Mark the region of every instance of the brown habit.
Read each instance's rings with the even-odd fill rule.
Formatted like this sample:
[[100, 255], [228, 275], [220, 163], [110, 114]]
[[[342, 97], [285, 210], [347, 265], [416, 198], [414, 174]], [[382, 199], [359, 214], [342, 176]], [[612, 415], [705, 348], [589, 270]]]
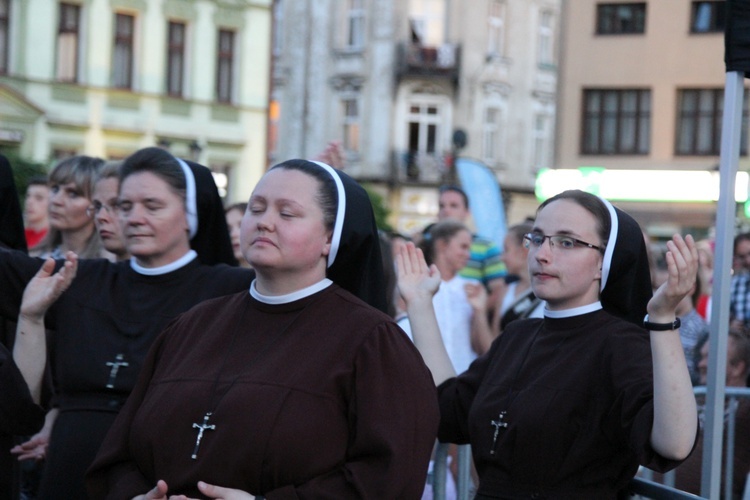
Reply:
[[[167, 481], [169, 493], [200, 497], [196, 484], [199, 480], [274, 498], [419, 498], [424, 487], [426, 471], [438, 424], [436, 391], [431, 376], [415, 348], [390, 318], [370, 307], [334, 284], [324, 290], [288, 304], [272, 305], [259, 302], [245, 292], [203, 303], [175, 320], [157, 340], [148, 357], [137, 386], [116, 421], [88, 475], [90, 492], [97, 498], [131, 498], [152, 489], [159, 478]], [[197, 436], [207, 411], [212, 413], [207, 423], [216, 427], [204, 430], [195, 458]]]

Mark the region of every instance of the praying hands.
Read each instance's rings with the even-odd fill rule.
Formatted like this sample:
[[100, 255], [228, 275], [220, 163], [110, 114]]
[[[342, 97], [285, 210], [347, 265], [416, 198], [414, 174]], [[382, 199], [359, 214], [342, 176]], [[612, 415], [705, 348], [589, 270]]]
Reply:
[[[242, 490], [236, 489], [226, 488], [208, 484], [200, 480], [197, 484], [199, 489], [202, 493], [210, 498], [222, 500], [252, 500], [256, 497]], [[165, 481], [159, 480], [155, 488], [151, 490], [147, 493], [133, 498], [132, 500], [198, 500], [192, 499], [183, 495], [173, 495], [167, 496], [168, 487]]]

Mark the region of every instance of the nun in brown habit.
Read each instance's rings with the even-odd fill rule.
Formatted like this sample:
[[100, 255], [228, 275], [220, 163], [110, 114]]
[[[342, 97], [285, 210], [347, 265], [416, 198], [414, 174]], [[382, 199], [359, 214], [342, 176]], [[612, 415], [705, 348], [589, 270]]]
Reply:
[[456, 377], [438, 349], [427, 349], [439, 345], [428, 291], [437, 279], [412, 246], [399, 255], [399, 286], [406, 300], [414, 337], [438, 385], [441, 420], [438, 437], [443, 442], [470, 443], [479, 479], [477, 499], [516, 498], [615, 499], [642, 465], [662, 471], [676, 467], [692, 450], [697, 434], [697, 417], [691, 383], [680, 341], [675, 307], [693, 286], [697, 269], [697, 253], [693, 239], [676, 235], [668, 244], [669, 280], [652, 295], [646, 250], [639, 226], [631, 217], [604, 200], [579, 190], [564, 192], [544, 202], [538, 210], [533, 230], [524, 237], [529, 250], [528, 263], [534, 294], [547, 302], [543, 318], [518, 320], [509, 324], [487, 353]]
[[241, 247], [257, 274], [249, 290], [201, 304], [172, 322], [152, 347], [136, 387], [104, 443], [88, 475], [89, 491], [94, 498], [129, 499], [139, 494], [151, 500], [181, 494], [191, 498], [213, 498], [240, 495], [270, 498], [420, 498], [438, 422], [437, 399], [432, 379], [417, 350], [385, 312], [385, 292], [377, 231], [367, 193], [347, 175], [322, 163], [291, 159], [269, 170], [255, 187], [242, 223]]

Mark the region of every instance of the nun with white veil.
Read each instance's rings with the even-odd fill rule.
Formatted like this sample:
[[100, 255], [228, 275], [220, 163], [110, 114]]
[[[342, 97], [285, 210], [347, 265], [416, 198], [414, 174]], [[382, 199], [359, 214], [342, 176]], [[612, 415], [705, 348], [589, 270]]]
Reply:
[[470, 443], [479, 479], [477, 498], [581, 498], [614, 499], [634, 476], [640, 464], [662, 472], [675, 467], [691, 453], [697, 438], [696, 406], [679, 335], [679, 321], [675, 313], [678, 303], [691, 289], [696, 277], [698, 257], [693, 238], [676, 235], [667, 243], [668, 280], [652, 295], [646, 248], [637, 222], [602, 198], [573, 189], [551, 198], [540, 205], [532, 230], [524, 236], [533, 293], [546, 302], [544, 317], [512, 321], [486, 354], [477, 359], [463, 374], [453, 373], [440, 344], [430, 298], [440, 278], [435, 268], [428, 268], [419, 252], [411, 245], [398, 256], [399, 287], [407, 305], [415, 342], [431, 370], [438, 388], [441, 417], [438, 439], [445, 442]]
[[94, 498], [130, 499], [195, 498], [420, 498], [438, 423], [436, 392], [429, 372], [415, 347], [387, 314], [383, 273], [377, 230], [367, 192], [347, 175], [322, 163], [291, 159], [268, 170], [254, 189], [241, 225], [241, 248], [257, 275], [249, 290], [201, 304], [175, 320], [160, 336], [148, 356], [138, 384], [108, 436], [88, 474], [88, 489]]

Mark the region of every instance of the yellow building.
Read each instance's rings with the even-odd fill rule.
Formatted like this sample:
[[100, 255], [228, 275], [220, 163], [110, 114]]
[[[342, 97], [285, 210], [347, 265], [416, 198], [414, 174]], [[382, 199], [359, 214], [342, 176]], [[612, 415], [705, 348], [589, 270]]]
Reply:
[[194, 159], [212, 168], [229, 201], [246, 200], [265, 168], [268, 99], [270, 71], [271, 0], [0, 0], [0, 149], [12, 149], [27, 159], [46, 163], [73, 154], [87, 154], [111, 159], [122, 158], [138, 148], [159, 144], [179, 156]]
[[[628, 174], [619, 177], [619, 188], [631, 188], [616, 203], [634, 215], [651, 233], [659, 235], [682, 229], [706, 230], [715, 223], [715, 203], [675, 200], [693, 188], [698, 195], [712, 191], [718, 166], [725, 72], [724, 63], [724, 2], [675, 0], [625, 1], [565, 0], [563, 11], [559, 95], [556, 134], [556, 169], [596, 167], [588, 172], [593, 183], [602, 169], [612, 174], [628, 169]], [[740, 171], [748, 170], [747, 143], [747, 102], [745, 98]], [[692, 177], [705, 180], [692, 187]], [[658, 177], [651, 176], [654, 171], [668, 171]], [[674, 201], [656, 201], [660, 195]], [[676, 175], [673, 171], [687, 171], [687, 175]]]

